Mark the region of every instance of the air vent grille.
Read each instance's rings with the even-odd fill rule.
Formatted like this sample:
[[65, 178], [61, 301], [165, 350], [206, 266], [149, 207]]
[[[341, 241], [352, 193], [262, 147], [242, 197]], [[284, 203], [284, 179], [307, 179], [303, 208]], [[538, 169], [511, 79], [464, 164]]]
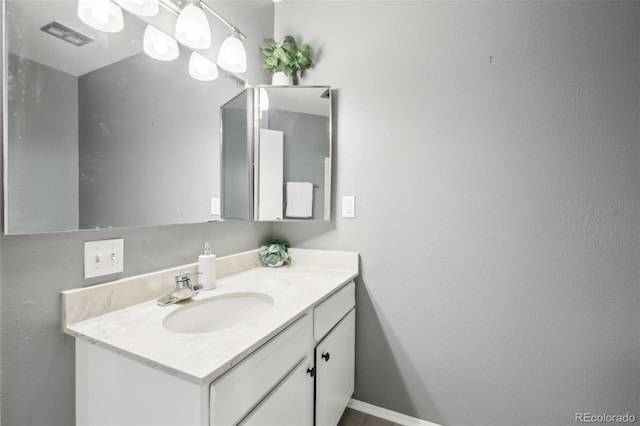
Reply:
[[49, 34], [67, 42], [75, 46], [79, 47], [88, 44], [94, 40], [83, 34], [64, 25], [54, 21], [42, 27], [41, 30]]

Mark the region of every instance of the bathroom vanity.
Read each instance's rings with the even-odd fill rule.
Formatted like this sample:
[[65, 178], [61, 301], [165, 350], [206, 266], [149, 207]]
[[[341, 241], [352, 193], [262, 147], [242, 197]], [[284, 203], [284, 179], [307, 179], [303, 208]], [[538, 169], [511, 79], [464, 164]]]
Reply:
[[63, 324], [65, 332], [76, 337], [76, 417], [77, 425], [274, 425], [336, 425], [352, 394], [354, 384], [355, 286], [353, 279], [359, 274], [357, 253], [290, 249], [293, 264], [279, 269], [260, 266], [256, 250], [218, 259], [217, 289], [200, 293], [194, 300], [165, 307], [157, 306], [156, 299], [170, 291], [174, 272], [195, 272], [195, 264], [90, 287], [63, 292]]

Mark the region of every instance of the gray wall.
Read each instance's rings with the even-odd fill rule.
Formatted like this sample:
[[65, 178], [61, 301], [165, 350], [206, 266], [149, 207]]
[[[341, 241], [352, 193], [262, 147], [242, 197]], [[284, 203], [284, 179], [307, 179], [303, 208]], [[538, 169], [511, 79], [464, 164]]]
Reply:
[[71, 75], [13, 54], [8, 54], [8, 108], [12, 113], [8, 115], [8, 154], [11, 160], [11, 166], [8, 170], [8, 196], [11, 200], [8, 215], [8, 223], [12, 232], [39, 232], [56, 230], [77, 229], [78, 225], [78, 79]]
[[356, 195], [356, 220], [338, 219], [329, 224], [276, 224], [274, 235], [288, 240], [295, 246], [360, 251], [362, 274], [357, 283], [357, 329], [356, 398], [440, 424], [535, 425], [571, 425], [576, 412], [640, 414], [639, 276], [639, 194], [640, 4], [636, 2], [286, 2], [276, 3], [276, 38], [289, 34], [314, 47], [318, 61], [300, 84], [331, 84], [336, 90], [336, 195]]
[[[272, 234], [271, 225], [239, 222], [225, 222], [204, 224], [26, 235], [1, 236], [0, 284], [1, 370], [1, 406], [3, 426], [68, 426], [74, 424], [74, 340], [60, 332], [60, 291], [195, 261], [204, 241], [212, 242], [215, 254], [224, 255], [254, 248], [270, 239]], [[273, 4], [268, 0], [249, 2], [216, 2], [216, 9], [249, 36], [246, 44], [249, 57], [249, 70], [246, 76], [252, 81], [265, 83], [269, 76], [259, 69], [262, 59], [258, 50], [250, 47], [260, 45], [263, 38], [273, 35]], [[96, 279], [83, 280], [83, 241], [122, 237], [125, 241], [125, 268], [123, 273]]]
[[[3, 424], [2, 408], [3, 404], [3, 399], [1, 385], [4, 375], [2, 371], [3, 361], [3, 341], [1, 333], [3, 329], [2, 320], [3, 316], [2, 311], [2, 278], [3, 273], [2, 258], [2, 248], [3, 244], [2, 237], [0, 237], [0, 424]], [[5, 187], [4, 182], [0, 187], [0, 223], [4, 229], [4, 199]], [[5, 120], [3, 119], [0, 123], [0, 130], [2, 131], [3, 139], [5, 134]], [[5, 101], [0, 102], [0, 116], [4, 118], [4, 109]], [[4, 161], [0, 161], [0, 174], [4, 177]], [[0, 20], [0, 29], [3, 35], [4, 33], [4, 20]], [[6, 69], [4, 65], [5, 58], [4, 53], [1, 61], [3, 72]], [[5, 91], [4, 82], [0, 81], [0, 88], [3, 92]]]

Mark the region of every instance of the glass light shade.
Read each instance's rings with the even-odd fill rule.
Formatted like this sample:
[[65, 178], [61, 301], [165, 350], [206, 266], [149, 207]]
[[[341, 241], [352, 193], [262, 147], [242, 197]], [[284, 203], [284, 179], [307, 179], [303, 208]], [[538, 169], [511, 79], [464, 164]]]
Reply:
[[155, 59], [165, 61], [170, 61], [176, 59], [179, 55], [179, 51], [177, 41], [162, 31], [151, 25], [147, 25], [144, 33], [143, 44], [144, 53]]
[[120, 31], [124, 28], [124, 24], [122, 10], [120, 7], [109, 0], [79, 0], [78, 5], [77, 14], [81, 21], [93, 28], [102, 31], [112, 33], [116, 33]]
[[159, 0], [115, 0], [121, 7], [130, 12], [140, 16], [155, 16], [159, 11]]
[[183, 8], [178, 17], [175, 30], [175, 36], [178, 41], [191, 48], [196, 49], [208, 49], [211, 45], [211, 33], [210, 26], [204, 11], [199, 7], [194, 4], [189, 4]]
[[247, 58], [244, 46], [241, 40], [234, 35], [232, 35], [225, 39], [220, 48], [218, 55], [218, 60], [217, 62], [219, 66], [228, 71], [236, 73], [242, 73], [246, 71], [247, 67]]
[[259, 90], [259, 101], [260, 111], [267, 111], [269, 108], [269, 100], [267, 92], [265, 88], [261, 87]]
[[189, 74], [195, 79], [202, 81], [210, 81], [215, 80], [218, 76], [218, 69], [216, 64], [203, 56], [196, 52], [192, 52], [189, 62]]

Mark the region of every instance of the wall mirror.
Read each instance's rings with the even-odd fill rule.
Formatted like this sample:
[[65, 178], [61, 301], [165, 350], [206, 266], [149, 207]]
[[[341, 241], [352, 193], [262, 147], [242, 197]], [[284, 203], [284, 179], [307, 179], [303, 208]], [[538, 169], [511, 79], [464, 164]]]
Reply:
[[[190, 49], [179, 46], [179, 57], [172, 61], [160, 61], [143, 54], [143, 35], [149, 22], [170, 35], [175, 24], [175, 16], [162, 8], [157, 16], [143, 19], [124, 11], [124, 30], [117, 33], [100, 32], [83, 23], [77, 16], [78, 2], [69, 0], [5, 0], [3, 94], [5, 126], [4, 135], [5, 233], [13, 234], [131, 226], [140, 226], [205, 222], [219, 218], [211, 202], [220, 196], [219, 107], [245, 89], [222, 71], [215, 81], [198, 81], [188, 75]], [[214, 60], [220, 42], [213, 31], [213, 49], [200, 52]]]
[[[223, 109], [222, 122], [223, 194], [223, 218], [246, 218], [247, 210], [251, 211], [250, 216], [257, 221], [330, 221], [332, 143], [331, 138], [331, 89], [327, 86], [259, 86], [253, 89], [255, 102], [247, 113], [253, 119], [255, 128], [251, 139], [249, 125], [242, 125], [242, 117], [239, 108], [247, 105], [245, 98], [235, 100]], [[224, 129], [241, 130], [230, 133]], [[236, 196], [241, 192], [246, 195], [240, 198]]]

